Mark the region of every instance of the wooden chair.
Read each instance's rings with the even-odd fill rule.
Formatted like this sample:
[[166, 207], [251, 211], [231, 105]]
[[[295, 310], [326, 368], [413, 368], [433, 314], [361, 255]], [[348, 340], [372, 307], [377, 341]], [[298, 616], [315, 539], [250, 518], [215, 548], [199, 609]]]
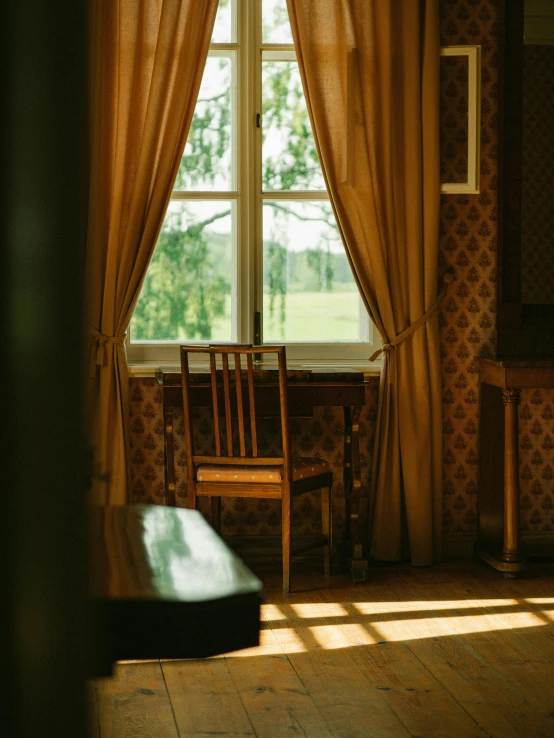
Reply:
[[[332, 486], [333, 476], [326, 461], [315, 458], [293, 458], [291, 452], [285, 347], [259, 347], [232, 345], [203, 346], [180, 346], [184, 413], [185, 443], [187, 459], [187, 507], [195, 509], [198, 495], [212, 497], [212, 520], [215, 530], [220, 531], [221, 497], [281, 498], [282, 521], [283, 592], [290, 593], [291, 531], [291, 507], [293, 497], [321, 488], [322, 538], [312, 545], [303, 547], [302, 551], [324, 546], [324, 575], [330, 575], [330, 548], [332, 541]], [[278, 383], [282, 444], [282, 455], [275, 457], [259, 456], [253, 354], [276, 354], [278, 361]], [[209, 355], [211, 389], [215, 443], [215, 456], [195, 454], [191, 414], [191, 378], [189, 366], [189, 354], [205, 353]], [[236, 441], [233, 437], [233, 430], [238, 430], [238, 456], [235, 452]], [[217, 356], [221, 357], [221, 370], [215, 368]], [[234, 360], [234, 367], [230, 370], [229, 361], [230, 354]], [[223, 423], [225, 427], [224, 442], [221, 435]], [[242, 368], [246, 359], [246, 371]]]

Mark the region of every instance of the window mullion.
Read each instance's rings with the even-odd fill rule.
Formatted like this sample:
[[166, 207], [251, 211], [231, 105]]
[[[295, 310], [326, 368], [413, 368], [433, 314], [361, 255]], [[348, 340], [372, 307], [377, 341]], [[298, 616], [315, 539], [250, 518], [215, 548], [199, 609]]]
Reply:
[[171, 195], [171, 200], [178, 200], [182, 201], [187, 200], [199, 200], [203, 201], [208, 200], [237, 200], [239, 195], [238, 191], [196, 191], [190, 190], [186, 191], [180, 190], [174, 190]]
[[262, 200], [276, 201], [277, 200], [291, 200], [295, 201], [299, 200], [314, 201], [329, 201], [329, 197], [327, 191], [323, 190], [266, 190], [261, 193]]
[[252, 323], [250, 316], [253, 312], [252, 277], [251, 273], [253, 229], [252, 231], [251, 183], [253, 164], [253, 150], [249, 120], [251, 116], [252, 79], [249, 73], [249, 51], [252, 20], [248, 11], [248, 2], [237, 0], [237, 17], [239, 50], [238, 54], [237, 135], [236, 141], [237, 145], [237, 188], [238, 192], [237, 211], [237, 236], [238, 240], [237, 259], [237, 340], [241, 343], [251, 343], [253, 335]]
[[[259, 121], [258, 125], [253, 122], [252, 129], [254, 137], [253, 148], [255, 155], [255, 170], [254, 189], [252, 193], [252, 200], [254, 204], [255, 222], [255, 242], [253, 271], [254, 269], [254, 310], [261, 314], [261, 343], [264, 343], [263, 332], [263, 253], [262, 188], [262, 130], [261, 126], [262, 108], [261, 59], [262, 33], [262, 0], [254, 0], [255, 9], [252, 15], [253, 21], [251, 53], [251, 67], [254, 71], [253, 76], [255, 84], [252, 115], [252, 121]], [[252, 326], [254, 322], [252, 317]]]
[[255, 270], [256, 216], [253, 201], [255, 189], [256, 164], [254, 123], [255, 91], [256, 84], [252, 74], [252, 50], [255, 21], [252, 12], [252, 4], [250, 0], [238, 0], [237, 17], [239, 40], [237, 113], [238, 117], [237, 156], [238, 221], [237, 228], [238, 242], [237, 265], [237, 298], [238, 314], [237, 337], [240, 343], [253, 343], [253, 316], [255, 309]]

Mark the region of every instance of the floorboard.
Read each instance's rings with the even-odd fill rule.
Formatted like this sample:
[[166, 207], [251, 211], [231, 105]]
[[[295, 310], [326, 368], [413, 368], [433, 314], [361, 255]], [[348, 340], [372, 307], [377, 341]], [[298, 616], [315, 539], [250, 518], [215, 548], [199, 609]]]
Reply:
[[99, 738], [99, 731], [98, 714], [96, 698], [96, 685], [92, 682], [87, 682], [87, 694], [88, 726], [87, 738]]
[[[384, 735], [404, 738], [410, 734], [388, 704], [386, 698], [371, 684], [357, 664], [333, 619], [338, 611], [344, 610], [342, 604], [321, 602], [317, 595], [307, 598], [315, 600], [297, 606], [288, 604], [289, 596], [273, 595], [273, 603], [280, 609], [283, 618], [268, 621], [291, 663], [329, 726], [332, 735], [347, 738], [361, 738]], [[313, 622], [312, 612], [317, 612], [318, 626], [305, 624], [306, 618]], [[292, 633], [293, 649], [289, 648]], [[303, 647], [297, 648], [298, 642]]]
[[114, 676], [95, 681], [96, 690], [99, 731], [100, 738], [179, 738], [170, 700], [159, 661], [151, 662], [126, 662], [117, 664]]
[[111, 679], [96, 680], [89, 686], [91, 738], [205, 738], [209, 736], [269, 738], [300, 736], [307, 738], [497, 738], [554, 738], [554, 565], [535, 566], [525, 578], [508, 579], [489, 568], [471, 561], [422, 569], [400, 566], [372, 569], [367, 583], [354, 585], [347, 575], [325, 580], [314, 567], [296, 565], [293, 578], [294, 594], [282, 595], [279, 570], [267, 566], [256, 572], [264, 581], [265, 595], [260, 647], [205, 660], [121, 663]]
[[169, 696], [173, 709], [180, 738], [190, 738], [201, 735], [242, 736], [256, 736], [230, 674], [226, 659], [215, 659], [180, 661], [162, 661], [162, 668]]
[[[484, 599], [492, 597], [503, 598], [506, 602], [512, 600], [517, 604], [509, 606], [509, 617], [501, 611], [499, 618], [516, 631], [519, 637], [530, 643], [550, 661], [554, 662], [554, 627], [539, 627], [545, 624], [550, 625], [554, 622], [554, 593], [547, 595], [551, 585], [551, 581], [545, 577], [516, 580], [507, 580], [499, 579], [489, 572], [479, 572], [479, 576], [469, 575], [456, 575], [457, 581], [461, 581], [469, 594], [474, 597]], [[528, 616], [530, 612], [537, 616], [538, 620], [535, 627], [529, 627], [529, 620]], [[547, 600], [542, 603], [536, 601]]]
[[[409, 648], [404, 642], [381, 640], [378, 623], [384, 621], [382, 616], [389, 607], [386, 603], [392, 599], [385, 581], [371, 584], [371, 596], [361, 603], [359, 589], [354, 587], [346, 594], [344, 608], [348, 615], [344, 622], [333, 626], [342, 637], [344, 644], [349, 647], [355, 661], [373, 688], [377, 690], [412, 735], [424, 735], [428, 738], [439, 738], [443, 736], [456, 736], [460, 738], [483, 738], [488, 735], [458, 703]], [[334, 592], [324, 592], [325, 597], [332, 597]], [[372, 643], [376, 645], [372, 648], [364, 647]]]
[[[463, 599], [463, 590], [452, 580], [447, 572], [425, 570], [418, 574], [416, 584], [412, 571], [406, 570], [399, 574], [400, 591], [426, 605], [424, 623], [435, 636], [434, 641], [462, 659], [457, 666], [457, 678], [462, 677], [464, 690], [475, 689], [474, 701], [465, 708], [492, 734], [500, 729], [499, 718], [503, 725], [501, 735], [519, 735], [554, 736], [554, 721], [549, 715], [554, 712], [554, 701], [551, 695], [543, 689], [543, 685], [551, 681], [554, 673], [551, 663], [496, 616], [479, 605], [479, 600]], [[483, 697], [480, 685], [485, 679], [487, 684], [487, 711], [482, 709]], [[537, 625], [536, 615], [528, 613], [523, 629]], [[458, 679], [449, 678], [454, 692], [459, 687]], [[439, 591], [441, 602], [437, 605], [433, 601]]]
[[306, 738], [331, 738], [331, 734], [324, 719], [314, 700], [288, 658], [284, 655], [268, 655], [262, 658], [252, 657], [227, 659], [230, 673], [254, 728], [256, 736], [260, 738], [288, 736], [302, 736]]

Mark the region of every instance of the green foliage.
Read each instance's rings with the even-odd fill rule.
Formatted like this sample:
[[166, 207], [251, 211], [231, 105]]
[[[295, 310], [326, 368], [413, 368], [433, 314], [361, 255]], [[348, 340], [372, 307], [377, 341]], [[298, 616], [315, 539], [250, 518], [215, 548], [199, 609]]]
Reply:
[[229, 59], [208, 58], [205, 73], [206, 78], [217, 79], [219, 89], [211, 96], [205, 96], [200, 92], [189, 132], [184, 153], [174, 186], [175, 190], [199, 189], [198, 185], [207, 190], [213, 188], [217, 181], [225, 183], [224, 187], [229, 185], [231, 122], [231, 65]]
[[277, 310], [279, 310], [279, 325], [284, 326], [286, 319], [287, 270], [287, 248], [280, 243], [272, 240], [266, 245], [264, 265], [267, 276], [266, 283], [269, 289], [269, 308], [270, 318], [273, 318]]
[[279, 0], [271, 2], [271, 0], [262, 0], [262, 38], [264, 43], [278, 42], [288, 43], [292, 43], [292, 38], [286, 0]]
[[[218, 243], [213, 234], [209, 242], [206, 227], [214, 220], [214, 216], [202, 222], [194, 221], [186, 227], [185, 216], [191, 214], [184, 208], [182, 212], [170, 212], [166, 218], [133, 318], [133, 337], [137, 340], [173, 339], [178, 340], [211, 340], [213, 319], [225, 313], [226, 295], [230, 293], [231, 286], [227, 266], [230, 261], [228, 240], [224, 239]], [[228, 210], [217, 212], [215, 219], [230, 215]]]
[[265, 190], [285, 190], [324, 189], [319, 160], [312, 133], [297, 63], [289, 62], [264, 62], [262, 78], [262, 136], [264, 142], [276, 139], [270, 134], [276, 134], [287, 145], [272, 152], [267, 151], [268, 147], [264, 146], [263, 167], [263, 185]]
[[321, 292], [324, 287], [326, 292], [331, 292], [333, 288], [333, 280], [334, 272], [332, 262], [332, 256], [329, 247], [325, 251], [321, 249], [311, 249], [307, 251], [307, 262], [314, 272], [317, 280], [316, 291]]

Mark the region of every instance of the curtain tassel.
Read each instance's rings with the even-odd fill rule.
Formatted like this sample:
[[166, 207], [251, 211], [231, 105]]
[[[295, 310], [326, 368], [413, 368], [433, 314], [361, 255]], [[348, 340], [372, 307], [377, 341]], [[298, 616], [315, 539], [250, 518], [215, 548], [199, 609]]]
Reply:
[[455, 276], [450, 272], [446, 272], [443, 277], [443, 285], [434, 303], [426, 312], [399, 334], [391, 341], [383, 343], [383, 346], [372, 354], [368, 361], [372, 362], [382, 353], [386, 353], [395, 349], [395, 347], [412, 334], [428, 320], [439, 306], [445, 294], [448, 284], [452, 282]]
[[93, 379], [96, 375], [97, 366], [103, 366], [105, 355], [105, 346], [108, 344], [114, 344], [119, 345], [124, 343], [126, 339], [126, 333], [119, 336], [109, 336], [100, 332], [92, 326], [88, 325], [93, 337], [89, 367], [89, 377]]

